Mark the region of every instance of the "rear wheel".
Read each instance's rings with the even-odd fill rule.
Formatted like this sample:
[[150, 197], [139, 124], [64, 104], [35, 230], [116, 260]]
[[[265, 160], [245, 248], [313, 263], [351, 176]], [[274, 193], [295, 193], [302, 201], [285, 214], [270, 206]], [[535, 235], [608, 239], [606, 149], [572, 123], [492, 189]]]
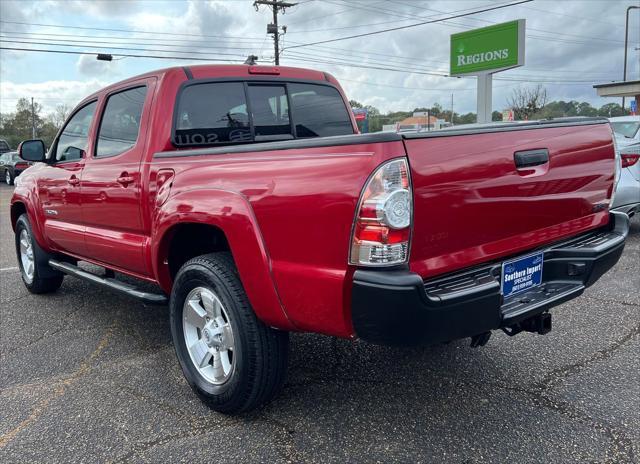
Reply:
[[36, 294], [47, 293], [55, 291], [61, 286], [64, 276], [65, 275], [51, 268], [48, 264], [50, 255], [41, 249], [33, 237], [33, 233], [27, 215], [23, 214], [18, 219], [16, 225], [15, 240], [18, 262], [23, 282], [29, 291]]
[[229, 253], [213, 253], [192, 259], [181, 268], [175, 279], [170, 302], [171, 328], [176, 353], [185, 377], [192, 388], [211, 408], [224, 413], [240, 413], [259, 407], [269, 402], [279, 393], [285, 381], [288, 357], [288, 333], [269, 328], [258, 319], [250, 305], [237, 273], [232, 257]]
[[14, 181], [13, 177], [10, 171], [8, 170], [9, 169], [5, 170], [5, 183], [8, 185], [13, 185]]

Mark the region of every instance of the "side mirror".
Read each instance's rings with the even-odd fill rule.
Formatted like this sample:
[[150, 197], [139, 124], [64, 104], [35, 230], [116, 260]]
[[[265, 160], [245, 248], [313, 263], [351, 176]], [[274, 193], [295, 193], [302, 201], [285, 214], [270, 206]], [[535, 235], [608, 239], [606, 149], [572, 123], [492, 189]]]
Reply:
[[39, 140], [28, 140], [23, 142], [19, 145], [18, 150], [19, 155], [23, 160], [35, 162], [44, 162], [46, 158], [44, 157], [46, 156], [45, 145], [43, 141], [38, 139]]
[[60, 160], [78, 160], [84, 158], [86, 154], [85, 151], [79, 148], [73, 146], [69, 146], [64, 150], [63, 154], [63, 158]]

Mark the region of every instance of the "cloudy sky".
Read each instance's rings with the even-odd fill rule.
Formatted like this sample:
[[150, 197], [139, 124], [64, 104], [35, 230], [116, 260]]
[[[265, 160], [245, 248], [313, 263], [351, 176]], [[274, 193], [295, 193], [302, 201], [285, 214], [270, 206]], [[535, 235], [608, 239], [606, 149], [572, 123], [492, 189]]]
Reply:
[[[511, 3], [519, 0], [298, 0], [298, 5], [286, 10], [279, 23], [287, 26], [281, 64], [331, 71], [341, 82], [350, 98], [379, 107], [382, 111], [411, 109], [436, 103], [448, 108], [453, 93], [455, 112], [475, 111], [476, 83], [474, 78], [447, 78], [450, 34], [513, 19], [526, 18], [526, 65], [494, 76], [493, 109], [505, 109], [507, 97], [515, 88], [543, 83], [551, 100], [587, 100], [597, 107], [610, 101], [597, 97], [592, 84], [622, 79], [625, 10], [628, 5], [640, 5], [640, 0], [539, 0], [464, 17], [369, 36], [309, 46], [300, 45], [407, 25]], [[252, 0], [162, 1], [0, 0], [0, 112], [10, 112], [19, 97], [35, 97], [48, 112], [60, 104], [74, 106], [81, 98], [107, 84], [153, 69], [199, 62], [194, 59], [241, 63], [249, 53], [258, 55], [262, 63], [273, 61], [273, 44], [265, 29], [272, 15], [264, 6], [256, 12]], [[631, 11], [629, 36], [628, 79], [640, 79], [640, 10]], [[110, 63], [95, 60], [97, 52], [112, 53], [116, 59]], [[65, 50], [69, 54], [12, 50], [7, 49]], [[124, 57], [115, 55], [145, 55], [174, 58]]]

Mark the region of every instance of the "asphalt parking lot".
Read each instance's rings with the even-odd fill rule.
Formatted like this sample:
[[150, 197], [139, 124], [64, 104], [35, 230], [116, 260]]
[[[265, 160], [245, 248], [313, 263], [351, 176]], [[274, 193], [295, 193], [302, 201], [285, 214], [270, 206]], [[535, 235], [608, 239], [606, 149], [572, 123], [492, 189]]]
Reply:
[[59, 292], [43, 297], [29, 294], [22, 285], [16, 265], [8, 205], [12, 188], [0, 186], [0, 462], [265, 462], [447, 462], [458, 463], [505, 462], [597, 462], [626, 463], [640, 460], [640, 220], [636, 219], [621, 262], [582, 297], [554, 309], [554, 330], [548, 335], [521, 334], [512, 338], [496, 332], [485, 348], [470, 348], [468, 340], [421, 349], [394, 349], [306, 334], [292, 335], [289, 378], [282, 395], [267, 408], [243, 417], [227, 417], [210, 411], [197, 400], [183, 378], [171, 345], [167, 308], [146, 306], [67, 277]]

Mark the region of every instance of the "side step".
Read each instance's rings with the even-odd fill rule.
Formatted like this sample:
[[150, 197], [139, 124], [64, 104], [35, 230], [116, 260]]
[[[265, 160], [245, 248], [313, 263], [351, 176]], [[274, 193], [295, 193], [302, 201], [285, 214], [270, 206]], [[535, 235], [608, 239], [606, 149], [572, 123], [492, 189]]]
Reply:
[[167, 297], [163, 294], [146, 292], [138, 289], [134, 286], [108, 277], [102, 277], [82, 269], [77, 266], [68, 263], [50, 259], [48, 264], [53, 268], [64, 273], [92, 283], [100, 285], [110, 290], [127, 295], [148, 304], [159, 305], [164, 305], [168, 303]]

